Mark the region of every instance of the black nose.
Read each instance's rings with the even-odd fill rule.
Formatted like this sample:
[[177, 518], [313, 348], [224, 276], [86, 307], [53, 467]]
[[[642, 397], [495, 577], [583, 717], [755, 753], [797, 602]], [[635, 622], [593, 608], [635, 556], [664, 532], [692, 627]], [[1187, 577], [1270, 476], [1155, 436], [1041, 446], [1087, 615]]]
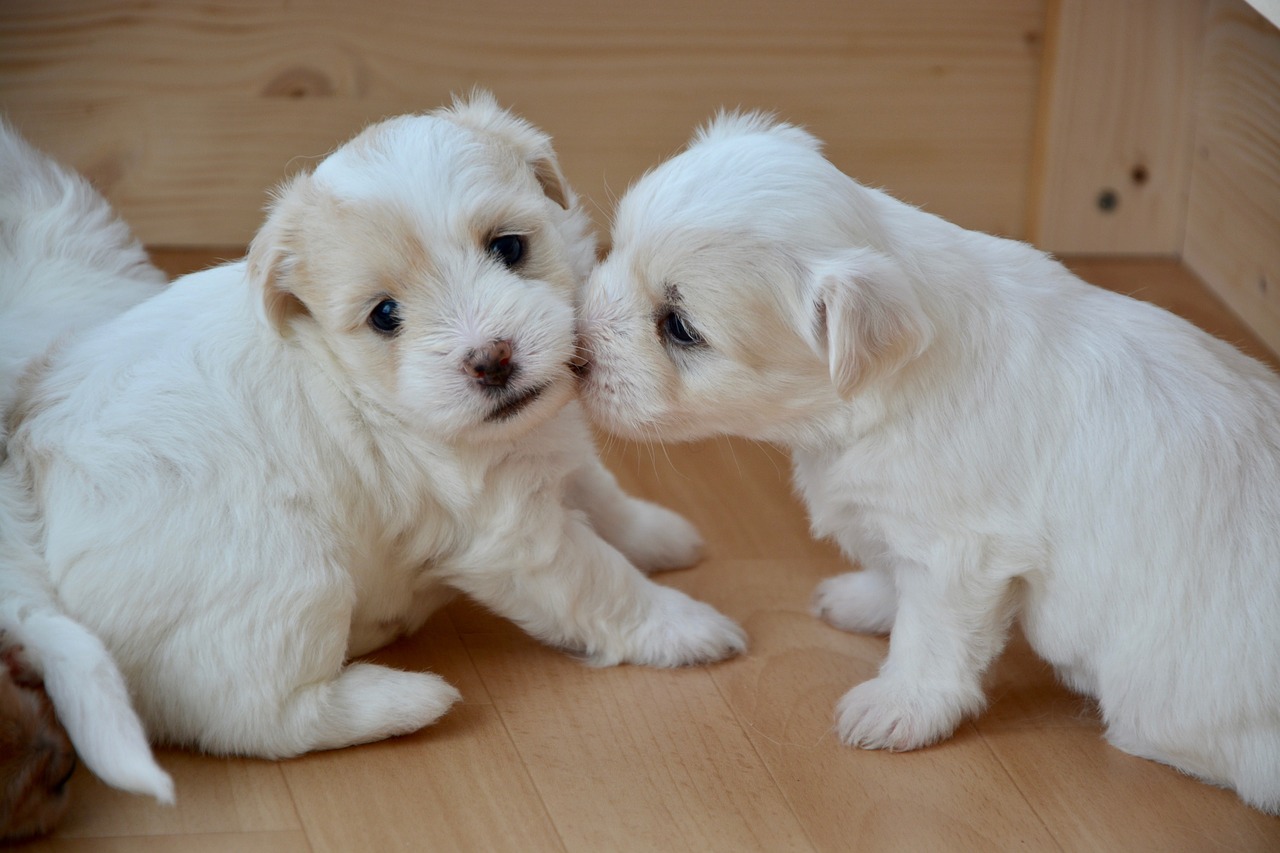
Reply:
[[483, 386], [504, 387], [513, 371], [511, 341], [500, 340], [470, 351], [464, 360], [464, 370]]

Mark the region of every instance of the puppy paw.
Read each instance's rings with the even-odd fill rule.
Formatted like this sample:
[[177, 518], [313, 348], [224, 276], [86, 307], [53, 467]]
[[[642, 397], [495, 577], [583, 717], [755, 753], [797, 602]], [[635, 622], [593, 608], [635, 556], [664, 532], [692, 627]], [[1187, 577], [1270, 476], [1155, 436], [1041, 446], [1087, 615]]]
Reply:
[[666, 508], [643, 500], [632, 499], [626, 529], [619, 532], [615, 545], [633, 565], [646, 572], [686, 568], [698, 563], [704, 555], [704, 541], [695, 527], [682, 516]]
[[351, 663], [331, 682], [312, 685], [295, 693], [286, 712], [286, 718], [310, 721], [313, 730], [303, 733], [307, 740], [299, 747], [273, 751], [283, 754], [338, 748], [411, 733], [433, 723], [446, 713], [462, 696], [456, 689], [439, 676], [429, 673], [407, 672], [367, 663]]
[[944, 693], [909, 684], [905, 685], [880, 677], [855, 686], [837, 704], [837, 732], [844, 743], [862, 748], [907, 751], [927, 746], [949, 737], [969, 711], [968, 704]]
[[811, 602], [811, 612], [817, 617], [839, 629], [856, 633], [887, 634], [891, 630], [896, 612], [896, 592], [889, 577], [882, 572], [864, 570], [842, 574], [823, 581], [816, 589]]
[[738, 625], [705, 603], [695, 600], [676, 590], [657, 586], [659, 592], [649, 618], [636, 629], [628, 639], [627, 650], [621, 659], [626, 662], [659, 667], [675, 667], [713, 662], [739, 654], [746, 649], [746, 634]]

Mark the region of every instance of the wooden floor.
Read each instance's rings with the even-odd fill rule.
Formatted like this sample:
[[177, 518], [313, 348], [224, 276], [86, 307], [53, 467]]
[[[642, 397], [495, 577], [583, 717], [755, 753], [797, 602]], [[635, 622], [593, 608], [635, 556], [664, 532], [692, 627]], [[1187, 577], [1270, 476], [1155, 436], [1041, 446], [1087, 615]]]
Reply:
[[[464, 699], [441, 723], [412, 737], [282, 762], [216, 759], [168, 750], [159, 758], [177, 780], [178, 806], [169, 808], [107, 790], [82, 769], [73, 781], [73, 809], [57, 833], [30, 850], [208, 851], [487, 850], [535, 851], [1040, 850], [1094, 851], [1280, 850], [1280, 821], [1243, 807], [1232, 795], [1107, 746], [1092, 705], [1066, 692], [1018, 639], [989, 676], [990, 709], [943, 744], [916, 753], [890, 754], [844, 748], [832, 734], [833, 706], [850, 686], [875, 674], [887, 641], [842, 633], [810, 617], [806, 607], [817, 581], [848, 568], [831, 546], [810, 540], [803, 511], [791, 494], [785, 455], [747, 442], [723, 441], [653, 448], [610, 443], [606, 457], [627, 488], [687, 513], [709, 539], [710, 557], [696, 568], [659, 578], [716, 606], [745, 625], [752, 643], [747, 656], [712, 667], [667, 671], [633, 667], [593, 670], [531, 640], [511, 625], [462, 600], [441, 613], [420, 634], [374, 655], [381, 662], [440, 673], [461, 689]], [[1172, 261], [1082, 261], [1072, 264], [1087, 280], [1163, 304], [1258, 356], [1266, 353], [1186, 271]], [[211, 259], [205, 253], [162, 253], [157, 259], [175, 272], [204, 265]]]

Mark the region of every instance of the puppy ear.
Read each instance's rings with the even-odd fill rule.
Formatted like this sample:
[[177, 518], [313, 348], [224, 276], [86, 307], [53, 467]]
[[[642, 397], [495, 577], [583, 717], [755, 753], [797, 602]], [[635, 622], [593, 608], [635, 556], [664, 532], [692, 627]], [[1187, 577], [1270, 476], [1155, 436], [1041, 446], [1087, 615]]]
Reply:
[[565, 211], [571, 208], [574, 200], [573, 194], [561, 172], [555, 157], [551, 155], [533, 160], [530, 164], [535, 176], [545, 195]]
[[478, 88], [465, 98], [455, 97], [452, 105], [438, 112], [469, 129], [496, 137], [515, 150], [529, 167], [546, 196], [563, 209], [571, 209], [576, 199], [561, 171], [549, 137], [525, 120], [500, 106], [493, 94]]
[[933, 338], [933, 327], [920, 305], [911, 280], [893, 258], [870, 249], [858, 249], [842, 252], [819, 263], [809, 273], [804, 332], [815, 351], [827, 358], [832, 382], [843, 399], [849, 399], [870, 383], [894, 374], [923, 353]]
[[287, 334], [291, 319], [309, 313], [305, 305], [291, 288], [290, 283], [297, 259], [299, 221], [301, 208], [311, 179], [305, 175], [298, 175], [284, 184], [275, 191], [266, 222], [254, 237], [247, 255], [247, 270], [250, 283], [260, 291], [262, 318], [281, 335]]

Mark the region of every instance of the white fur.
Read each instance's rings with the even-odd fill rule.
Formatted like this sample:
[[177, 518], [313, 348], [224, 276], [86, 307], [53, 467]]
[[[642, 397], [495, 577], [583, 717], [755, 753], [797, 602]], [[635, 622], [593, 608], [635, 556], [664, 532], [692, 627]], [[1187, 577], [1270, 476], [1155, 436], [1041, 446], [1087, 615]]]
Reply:
[[[159, 292], [165, 278], [102, 197], [88, 183], [36, 151], [0, 119], [0, 460], [5, 459], [4, 438], [9, 409], [31, 358]], [[84, 764], [109, 785], [173, 803], [173, 781], [155, 762], [117, 666], [98, 638], [62, 611], [39, 566], [14, 529], [27, 510], [10, 490], [0, 490], [0, 627], [24, 648], [24, 659], [40, 674], [60, 718]]]
[[[863, 569], [822, 583], [814, 610], [840, 628], [893, 633], [881, 675], [852, 689], [839, 704], [838, 731], [846, 742], [872, 748], [913, 749], [938, 741], [985, 706], [981, 676], [1005, 644], [1007, 627], [1017, 617], [1035, 649], [1075, 688], [1098, 699], [1112, 744], [1237, 790], [1245, 802], [1280, 813], [1280, 383], [1267, 368], [1157, 307], [1092, 287], [1029, 246], [962, 229], [853, 182], [822, 157], [818, 141], [796, 128], [753, 115], [718, 118], [687, 150], [640, 180], [618, 205], [611, 256], [591, 276], [583, 310], [582, 331], [592, 360], [583, 399], [602, 424], [621, 434], [684, 440], [727, 432], [788, 445], [816, 535], [833, 537]], [[683, 347], [668, 330], [673, 312], [704, 341]]]
[[[428, 115], [404, 116], [375, 125], [282, 189], [246, 260], [180, 278], [161, 294], [57, 350], [16, 403], [9, 461], [0, 472], [7, 532], [27, 545], [68, 612], [95, 630], [118, 660], [142, 715], [157, 738], [210, 751], [276, 757], [364, 742], [413, 731], [439, 718], [459, 695], [436, 675], [348, 661], [418, 627], [457, 591], [465, 592], [548, 643], [570, 648], [595, 664], [636, 663], [671, 666], [716, 660], [745, 647], [741, 629], [709, 607], [649, 581], [632, 563], [666, 568], [696, 559], [701, 540], [683, 519], [624, 495], [598, 458], [573, 394], [573, 299], [595, 256], [586, 218], [560, 176], [548, 138], [481, 95]], [[516, 370], [506, 389], [483, 389], [464, 368], [470, 353], [495, 341], [509, 341]], [[526, 258], [510, 269], [489, 251], [489, 241], [502, 234], [525, 235]], [[373, 328], [369, 313], [385, 298], [397, 301], [400, 331], [390, 336]], [[497, 409], [537, 386], [543, 393], [510, 418], [496, 418]]]

